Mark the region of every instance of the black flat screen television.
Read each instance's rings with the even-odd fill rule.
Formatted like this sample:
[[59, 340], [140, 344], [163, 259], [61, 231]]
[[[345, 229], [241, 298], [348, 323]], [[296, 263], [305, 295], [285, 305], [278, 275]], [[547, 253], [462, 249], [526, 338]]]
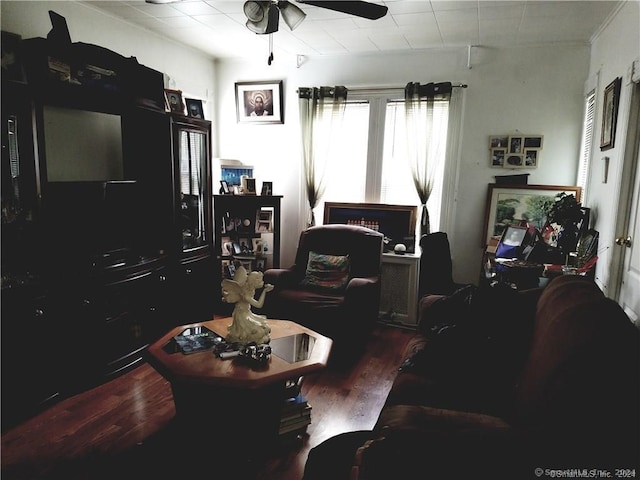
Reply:
[[46, 161], [46, 174], [48, 182], [116, 181], [125, 180], [124, 169], [122, 124], [120, 115], [45, 105], [43, 109], [44, 153]]

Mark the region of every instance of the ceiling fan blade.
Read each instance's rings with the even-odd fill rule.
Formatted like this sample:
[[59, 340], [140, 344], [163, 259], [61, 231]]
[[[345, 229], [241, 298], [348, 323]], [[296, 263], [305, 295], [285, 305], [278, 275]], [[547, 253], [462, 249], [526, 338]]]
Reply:
[[364, 1], [327, 1], [305, 0], [296, 0], [300, 3], [311, 5], [336, 11], [356, 16], [373, 20], [378, 19], [386, 15], [388, 10], [388, 7]]

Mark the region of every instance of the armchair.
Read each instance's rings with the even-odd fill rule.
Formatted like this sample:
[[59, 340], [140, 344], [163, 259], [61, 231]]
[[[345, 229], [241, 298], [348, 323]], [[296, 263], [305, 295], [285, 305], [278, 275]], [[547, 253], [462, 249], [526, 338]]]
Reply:
[[380, 299], [380, 279], [383, 244], [383, 234], [367, 228], [353, 225], [332, 224], [310, 227], [301, 233], [294, 264], [288, 268], [268, 269], [264, 274], [264, 281], [275, 286], [274, 290], [267, 296], [263, 311], [270, 318], [289, 319], [334, 339], [334, 354], [353, 350], [363, 346], [377, 319]]

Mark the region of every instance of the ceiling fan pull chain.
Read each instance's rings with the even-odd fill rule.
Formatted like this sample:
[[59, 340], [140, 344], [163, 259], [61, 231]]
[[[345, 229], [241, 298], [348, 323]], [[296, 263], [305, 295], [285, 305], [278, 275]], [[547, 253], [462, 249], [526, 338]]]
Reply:
[[268, 65], [270, 66], [274, 58], [273, 51], [273, 34], [269, 34], [269, 50]]

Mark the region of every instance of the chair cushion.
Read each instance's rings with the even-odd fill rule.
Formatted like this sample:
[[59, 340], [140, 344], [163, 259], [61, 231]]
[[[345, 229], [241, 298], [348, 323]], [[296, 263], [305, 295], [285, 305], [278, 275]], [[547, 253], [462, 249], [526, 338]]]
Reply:
[[309, 254], [305, 276], [301, 283], [306, 286], [322, 289], [339, 291], [345, 289], [349, 279], [349, 270], [350, 264], [349, 255], [335, 255], [321, 254], [311, 251]]

